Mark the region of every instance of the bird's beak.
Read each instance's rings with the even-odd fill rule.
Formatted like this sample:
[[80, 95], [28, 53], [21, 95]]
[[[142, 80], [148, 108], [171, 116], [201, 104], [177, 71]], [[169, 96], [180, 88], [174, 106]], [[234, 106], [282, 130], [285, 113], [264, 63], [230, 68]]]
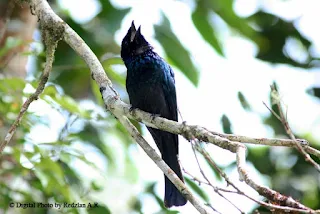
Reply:
[[133, 20], [130, 28], [130, 42], [133, 42], [134, 39], [136, 34], [136, 29], [134, 23], [134, 22]]

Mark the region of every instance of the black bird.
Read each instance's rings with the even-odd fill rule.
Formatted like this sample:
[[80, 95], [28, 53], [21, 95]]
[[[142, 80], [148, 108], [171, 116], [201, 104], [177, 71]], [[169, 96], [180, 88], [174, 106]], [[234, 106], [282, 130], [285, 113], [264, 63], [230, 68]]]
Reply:
[[[178, 121], [176, 95], [174, 74], [171, 68], [158, 54], [153, 51], [153, 47], [149, 44], [141, 33], [141, 28], [140, 26], [137, 31], [133, 22], [122, 42], [121, 49], [121, 56], [127, 69], [127, 73], [126, 86], [132, 108], [138, 108], [142, 110], [171, 120]], [[167, 132], [152, 128], [147, 127], [160, 151], [163, 159], [182, 181], [184, 181], [178, 159], [178, 136]], [[164, 203], [166, 207], [179, 206], [185, 205], [187, 201], [167, 177], [165, 175], [165, 190]]]

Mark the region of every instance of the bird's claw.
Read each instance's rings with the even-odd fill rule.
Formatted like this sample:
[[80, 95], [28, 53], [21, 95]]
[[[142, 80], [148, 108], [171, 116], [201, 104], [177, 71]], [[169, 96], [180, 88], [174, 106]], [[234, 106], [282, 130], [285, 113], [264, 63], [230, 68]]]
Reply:
[[131, 111], [131, 113], [137, 109], [138, 108], [136, 108], [132, 106], [130, 106], [129, 111], [130, 113]]
[[162, 115], [158, 114], [151, 113], [151, 119], [152, 121], [156, 119], [158, 117], [162, 117], [160, 116]]

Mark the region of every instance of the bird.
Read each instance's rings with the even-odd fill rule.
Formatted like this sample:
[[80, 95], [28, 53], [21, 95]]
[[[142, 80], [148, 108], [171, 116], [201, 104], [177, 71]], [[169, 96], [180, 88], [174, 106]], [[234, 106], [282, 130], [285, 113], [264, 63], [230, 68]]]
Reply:
[[[136, 30], [133, 20], [131, 26], [121, 42], [121, 57], [127, 69], [126, 87], [129, 97], [130, 104], [133, 109], [137, 108], [146, 112], [166, 118], [170, 120], [178, 121], [177, 107], [177, 103], [174, 74], [172, 69], [169, 64], [154, 51], [152, 46], [147, 41], [141, 33], [141, 26]], [[181, 181], [184, 181], [180, 165], [178, 159], [178, 135], [156, 129], [155, 128], [147, 127], [161, 153], [162, 158], [169, 167], [174, 171]], [[169, 208], [173, 206], [181, 206], [186, 205], [187, 201], [170, 180], [165, 175], [165, 186], [164, 203], [165, 207]]]

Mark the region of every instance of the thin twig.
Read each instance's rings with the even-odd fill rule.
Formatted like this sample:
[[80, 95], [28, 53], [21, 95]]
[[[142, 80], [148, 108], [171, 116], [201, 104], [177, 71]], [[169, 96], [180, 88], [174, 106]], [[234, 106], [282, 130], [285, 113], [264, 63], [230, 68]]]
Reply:
[[[272, 204], [259, 201], [246, 194], [238, 188], [218, 166], [214, 162], [208, 152], [200, 145], [197, 149], [205, 158], [211, 166], [213, 166], [219, 173], [227, 182], [231, 186], [237, 191], [237, 194], [242, 195], [255, 202], [271, 210], [276, 209], [286, 211], [298, 211], [302, 213], [316, 213], [318, 212], [304, 206], [290, 197], [284, 196], [277, 192], [266, 187], [264, 187], [258, 184], [251, 178], [250, 178], [249, 174], [245, 168], [245, 147], [241, 144], [239, 144], [238, 151], [236, 152], [237, 156], [237, 165], [240, 177], [240, 180], [243, 180], [250, 186], [254, 189], [261, 195], [272, 201], [277, 203], [281, 203], [281, 206], [274, 205]], [[233, 193], [235, 192], [230, 192]]]
[[212, 185], [212, 184], [208, 178], [205, 174], [200, 164], [195, 150], [196, 150], [197, 147], [201, 147], [200, 143], [195, 139], [194, 141], [194, 145], [193, 143], [192, 146], [193, 151], [197, 164], [200, 171], [200, 172], [209, 185], [211, 186], [218, 195], [227, 201], [241, 213], [245, 214], [244, 213], [246, 212], [244, 212], [231, 201], [218, 191], [218, 189]]
[[[315, 210], [308, 209], [296, 208], [291, 207], [282, 205], [277, 205], [260, 201], [248, 195], [238, 188], [228, 177], [214, 162], [208, 152], [200, 145], [196, 147], [197, 151], [201, 153], [212, 167], [214, 167], [222, 177], [226, 180], [227, 184], [233, 187], [236, 191], [229, 190], [222, 188], [213, 186], [210, 182], [204, 182], [198, 179], [197, 179], [189, 173], [187, 173], [188, 175], [192, 177], [192, 179], [196, 179], [197, 181], [210, 186], [216, 191], [222, 191], [227, 193], [231, 193], [241, 195], [256, 203], [269, 209], [270, 210], [281, 210], [286, 212], [290, 212], [311, 213], [319, 213], [319, 211]], [[274, 193], [275, 191], [268, 189], [265, 188], [253, 183], [250, 185], [252, 186], [256, 185], [257, 187], [255, 188], [265, 191], [267, 193], [263, 193], [259, 195], [267, 196], [264, 194], [267, 194]], [[288, 197], [289, 204], [294, 205], [296, 203], [292, 198]], [[281, 198], [283, 197], [279, 192], [277, 196], [276, 197]], [[268, 195], [267, 198], [271, 198]], [[249, 181], [247, 182], [251, 182], [253, 181]], [[247, 177], [249, 176], [244, 176]]]
[[217, 210], [210, 204], [208, 204], [210, 203], [206, 204], [206, 206], [210, 207], [213, 211], [219, 214], [223, 214], [221, 213]]
[[320, 151], [308, 145], [308, 141], [301, 139], [292, 140], [290, 139], [262, 138], [254, 138], [246, 136], [237, 135], [220, 133], [211, 131], [209, 131], [213, 134], [222, 137], [220, 138], [225, 138], [231, 141], [234, 141], [246, 144], [264, 145], [269, 146], [278, 146], [291, 147], [295, 147], [297, 142], [298, 143], [302, 145], [307, 152], [319, 158], [320, 160]]
[[[45, 43], [46, 43], [46, 61], [45, 65], [44, 70], [40, 79], [39, 84], [35, 92], [26, 100], [22, 106], [20, 111], [19, 114], [7, 133], [3, 142], [1, 142], [0, 147], [0, 155], [1, 155], [4, 149], [10, 141], [12, 138], [15, 132], [21, 121], [23, 116], [26, 112], [33, 101], [37, 100], [39, 96], [43, 91], [48, 80], [50, 72], [51, 72], [52, 68], [52, 64], [54, 60], [54, 55], [58, 42], [58, 40], [54, 41], [49, 41], [49, 37], [48, 39]], [[48, 33], [44, 31], [43, 31], [43, 33]]]
[[[311, 211], [307, 210], [303, 210], [285, 206], [281, 206], [268, 203], [264, 202], [265, 201], [260, 201], [246, 194], [240, 190], [236, 191], [231, 190], [222, 188], [220, 187], [214, 187], [219, 191], [225, 192], [226, 193], [237, 194], [243, 196], [256, 203], [269, 209], [270, 210], [282, 210], [288, 213], [290, 212], [309, 213], [319, 214], [320, 212], [320, 210]], [[190, 173], [185, 171], [185, 173], [189, 175], [191, 178], [191, 179], [201, 183], [202, 184], [207, 184], [205, 185], [211, 186], [206, 182], [202, 181], [197, 178]]]
[[280, 122], [281, 120], [281, 119], [279, 115], [271, 108], [264, 102], [263, 101], [264, 106], [276, 117]]
[[275, 86], [276, 85], [270, 85], [271, 88], [273, 96], [271, 97], [273, 102], [276, 104], [280, 115], [278, 115], [273, 111], [272, 110], [273, 115], [277, 117], [284, 127], [289, 137], [297, 143], [295, 143], [295, 145], [296, 149], [302, 154], [307, 162], [310, 162], [320, 173], [320, 165], [315, 162], [305, 150], [301, 145], [301, 144], [297, 142], [295, 137], [287, 120], [287, 110], [285, 115], [279, 98], [279, 93]]
[[182, 166], [182, 171], [186, 174], [190, 176], [191, 180], [195, 181], [196, 182], [200, 185], [203, 184], [210, 186], [210, 184], [208, 182], [201, 180], [193, 175], [189, 172], [183, 167]]
[[[67, 119], [65, 124], [61, 130], [58, 136], [58, 140], [62, 142], [68, 133], [71, 126], [78, 120], [78, 116], [71, 113], [68, 114], [68, 119]], [[74, 116], [73, 118], [71, 117]]]

